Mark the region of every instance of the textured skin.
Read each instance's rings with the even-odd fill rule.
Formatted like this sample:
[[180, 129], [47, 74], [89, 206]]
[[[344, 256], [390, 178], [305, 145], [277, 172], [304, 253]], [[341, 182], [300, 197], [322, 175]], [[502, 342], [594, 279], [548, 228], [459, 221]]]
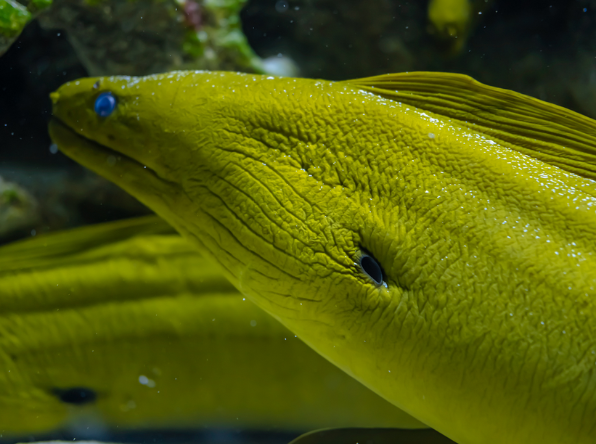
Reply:
[[[87, 79], [67, 84], [53, 94], [55, 118], [49, 130], [62, 152], [109, 178], [155, 210], [219, 262], [233, 284], [328, 359], [407, 412], [461, 444], [506, 443], [596, 443], [596, 315], [594, 307], [596, 213], [596, 183], [520, 153], [516, 148], [532, 149], [533, 141], [514, 132], [497, 142], [481, 128], [435, 114], [388, 98], [347, 83], [220, 73], [174, 73], [152, 77]], [[385, 272], [385, 284], [378, 287], [357, 266], [361, 251], [372, 253]], [[117, 96], [118, 107], [111, 117], [100, 119], [93, 112], [94, 98], [102, 91], [111, 91]], [[562, 114], [574, 114], [544, 103]]]
[[[130, 429], [218, 427], [299, 432], [332, 425], [336, 427], [354, 426], [425, 427], [417, 421], [388, 403], [312, 351], [283, 326], [239, 294], [219, 272], [215, 264], [200, 256], [193, 247], [156, 216], [100, 225], [37, 238], [0, 248], [0, 435], [28, 435], [66, 427], [85, 430], [89, 426], [97, 431]], [[63, 403], [53, 391], [81, 387], [95, 391], [98, 400], [84, 406]], [[152, 382], [140, 384], [141, 374]]]

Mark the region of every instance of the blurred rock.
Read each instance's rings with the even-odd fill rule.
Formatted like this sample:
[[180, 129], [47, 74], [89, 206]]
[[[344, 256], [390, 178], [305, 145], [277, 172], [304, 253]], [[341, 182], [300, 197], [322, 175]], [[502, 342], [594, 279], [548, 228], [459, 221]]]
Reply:
[[35, 225], [39, 223], [40, 219], [37, 200], [23, 188], [13, 183], [4, 181], [0, 176], [0, 239], [15, 237], [21, 237], [28, 231], [32, 230]]
[[260, 57], [273, 57], [281, 54], [294, 60], [299, 68], [302, 76], [331, 79], [343, 79], [361, 77], [383, 72], [411, 71], [417, 56], [431, 49], [432, 41], [426, 34], [426, 10], [424, 2], [396, 2], [389, 0], [368, 1], [360, 0], [337, 1], [333, 0], [280, 0], [276, 1], [254, 0], [247, 5], [242, 14], [244, 32]]
[[91, 75], [142, 75], [180, 69], [195, 69], [259, 71], [262, 67], [260, 60], [253, 52], [241, 31], [239, 14], [245, 0], [206, 0], [202, 1], [188, 0], [54, 0], [52, 7], [38, 19], [44, 28], [65, 30], [81, 61]]
[[99, 176], [81, 167], [67, 170], [54, 168], [14, 166], [0, 168], [0, 174], [6, 181], [0, 179], [0, 243], [45, 232], [88, 224], [137, 216], [152, 213], [148, 209], [121, 189]]
[[11, 0], [0, 0], [0, 55], [5, 52], [18, 36], [28, 22], [37, 16], [43, 28], [67, 31], [69, 40], [81, 61], [91, 75], [142, 75], [179, 69], [193, 69], [263, 71], [263, 65], [248, 44], [241, 30], [239, 14], [246, 0], [22, 0], [24, 4]]

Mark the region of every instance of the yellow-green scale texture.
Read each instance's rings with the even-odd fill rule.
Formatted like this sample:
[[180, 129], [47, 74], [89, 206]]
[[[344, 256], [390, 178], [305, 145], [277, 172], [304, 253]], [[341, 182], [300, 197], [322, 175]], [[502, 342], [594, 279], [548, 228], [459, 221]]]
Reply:
[[[354, 83], [196, 72], [136, 78], [85, 79], [65, 85], [55, 95], [51, 135], [63, 152], [123, 187], [157, 212], [219, 262], [233, 284], [322, 355], [402, 409], [461, 444], [502, 443], [593, 443], [596, 439], [596, 319], [594, 310], [596, 205], [596, 183], [516, 151], [516, 133], [505, 142], [478, 131], [474, 126], [364, 90]], [[378, 287], [357, 265], [362, 252], [370, 253], [384, 269], [384, 283]], [[92, 109], [97, 95], [111, 90], [119, 103], [111, 117], [99, 118]], [[520, 136], [520, 147], [533, 146]]]

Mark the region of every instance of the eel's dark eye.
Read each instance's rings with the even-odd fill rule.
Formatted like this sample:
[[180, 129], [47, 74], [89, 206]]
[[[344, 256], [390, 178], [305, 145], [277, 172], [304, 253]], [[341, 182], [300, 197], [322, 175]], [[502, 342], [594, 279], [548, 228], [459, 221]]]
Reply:
[[362, 254], [360, 261], [360, 266], [364, 273], [368, 275], [372, 279], [376, 285], [381, 285], [384, 279], [383, 272], [380, 266], [376, 260], [371, 256], [367, 254]]
[[114, 96], [110, 92], [106, 92], [100, 94], [96, 99], [94, 109], [98, 116], [102, 117], [106, 117], [110, 115], [114, 110], [116, 106], [116, 100]]
[[53, 392], [61, 401], [70, 404], [74, 404], [79, 405], [91, 403], [95, 401], [98, 395], [92, 390], [87, 388], [81, 387], [74, 387], [67, 389], [54, 389]]

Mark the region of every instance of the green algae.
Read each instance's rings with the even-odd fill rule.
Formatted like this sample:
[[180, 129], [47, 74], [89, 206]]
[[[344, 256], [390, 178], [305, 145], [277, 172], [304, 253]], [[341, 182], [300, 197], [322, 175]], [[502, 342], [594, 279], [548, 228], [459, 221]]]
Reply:
[[27, 23], [31, 20], [32, 15], [25, 6], [11, 0], [0, 0], [0, 36], [11, 38], [18, 36]]
[[240, 12], [246, 3], [246, 0], [206, 0], [202, 2], [197, 2], [201, 15], [201, 23], [195, 25], [186, 35], [182, 47], [183, 52], [193, 60], [188, 64], [187, 68], [216, 69], [227, 66], [231, 68], [248, 70], [258, 72], [263, 72], [262, 62], [249, 45], [247, 40], [241, 28]]
[[53, 0], [31, 0], [28, 4], [27, 8], [30, 12], [34, 14], [44, 10], [49, 7], [53, 4]]
[[13, 0], [0, 0], [0, 55], [2, 55], [18, 37], [27, 24], [36, 17], [39, 12], [44, 10], [50, 6], [53, 0], [30, 0], [26, 6]]

